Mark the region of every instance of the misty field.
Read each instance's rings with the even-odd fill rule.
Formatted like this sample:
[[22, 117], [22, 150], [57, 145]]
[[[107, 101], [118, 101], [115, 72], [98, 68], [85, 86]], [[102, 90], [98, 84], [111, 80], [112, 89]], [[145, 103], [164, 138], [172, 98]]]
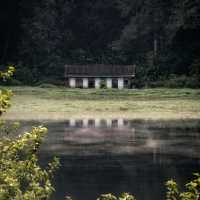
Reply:
[[71, 118], [121, 118], [144, 119], [164, 119], [200, 119], [200, 89], [143, 89], [123, 90], [111, 90], [101, 89], [97, 90], [93, 89], [67, 89], [63, 87], [51, 87], [47, 88], [31, 87], [8, 87], [14, 92], [14, 96], [12, 98], [12, 106], [4, 116], [4, 118], [12, 120], [63, 120]]

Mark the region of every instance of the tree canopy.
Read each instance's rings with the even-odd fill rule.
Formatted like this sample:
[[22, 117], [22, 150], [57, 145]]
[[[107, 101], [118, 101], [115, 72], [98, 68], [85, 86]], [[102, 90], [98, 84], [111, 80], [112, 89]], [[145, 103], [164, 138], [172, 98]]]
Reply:
[[26, 0], [10, 1], [1, 2], [0, 20], [2, 28], [0, 32], [1, 47], [0, 48], [1, 63], [6, 64], [15, 63], [19, 72], [18, 79], [32, 83], [45, 78], [62, 79], [63, 75], [63, 67], [65, 63], [72, 64], [85, 64], [89, 63], [110, 64], [138, 64], [138, 71], [143, 71], [149, 79], [158, 80], [162, 77], [168, 78], [172, 74], [191, 76], [199, 75], [200, 61], [200, 2], [197, 0], [171, 0], [167, 1], [155, 0], [112, 0], [108, 1], [102, 0], [44, 0], [40, 1], [36, 0], [24, 1]]

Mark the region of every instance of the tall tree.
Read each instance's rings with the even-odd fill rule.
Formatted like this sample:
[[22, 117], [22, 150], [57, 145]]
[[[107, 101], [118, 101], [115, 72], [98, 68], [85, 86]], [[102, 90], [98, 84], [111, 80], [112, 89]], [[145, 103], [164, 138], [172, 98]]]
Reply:
[[44, 76], [56, 76], [56, 75], [60, 76], [63, 72], [63, 64], [66, 58], [69, 51], [68, 47], [73, 40], [71, 33], [66, 23], [66, 16], [70, 11], [70, 7], [68, 6], [68, 2], [60, 0], [43, 0], [34, 4], [33, 9], [32, 15], [24, 19], [22, 23], [23, 35], [19, 49], [21, 57], [23, 61], [22, 64], [27, 66], [28, 65], [33, 68], [35, 72], [43, 75]]

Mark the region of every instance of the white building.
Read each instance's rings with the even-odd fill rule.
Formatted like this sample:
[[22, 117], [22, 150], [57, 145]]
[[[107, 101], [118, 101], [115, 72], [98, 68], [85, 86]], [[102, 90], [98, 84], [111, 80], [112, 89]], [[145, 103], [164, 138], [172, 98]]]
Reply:
[[116, 88], [120, 89], [127, 88], [131, 88], [132, 86], [132, 80], [134, 79], [135, 75], [135, 65], [100, 65], [96, 64], [94, 65], [65, 65], [65, 83], [66, 87], [75, 88]]

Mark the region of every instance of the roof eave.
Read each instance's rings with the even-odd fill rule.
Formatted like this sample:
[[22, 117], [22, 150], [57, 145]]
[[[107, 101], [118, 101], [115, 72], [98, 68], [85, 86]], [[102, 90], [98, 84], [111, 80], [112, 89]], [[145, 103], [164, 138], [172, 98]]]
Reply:
[[117, 78], [122, 77], [127, 78], [131, 77], [129, 78], [134, 77], [136, 76], [134, 75], [98, 75], [100, 76], [96, 75], [65, 75], [65, 78], [71, 78], [69, 77], [78, 78]]

